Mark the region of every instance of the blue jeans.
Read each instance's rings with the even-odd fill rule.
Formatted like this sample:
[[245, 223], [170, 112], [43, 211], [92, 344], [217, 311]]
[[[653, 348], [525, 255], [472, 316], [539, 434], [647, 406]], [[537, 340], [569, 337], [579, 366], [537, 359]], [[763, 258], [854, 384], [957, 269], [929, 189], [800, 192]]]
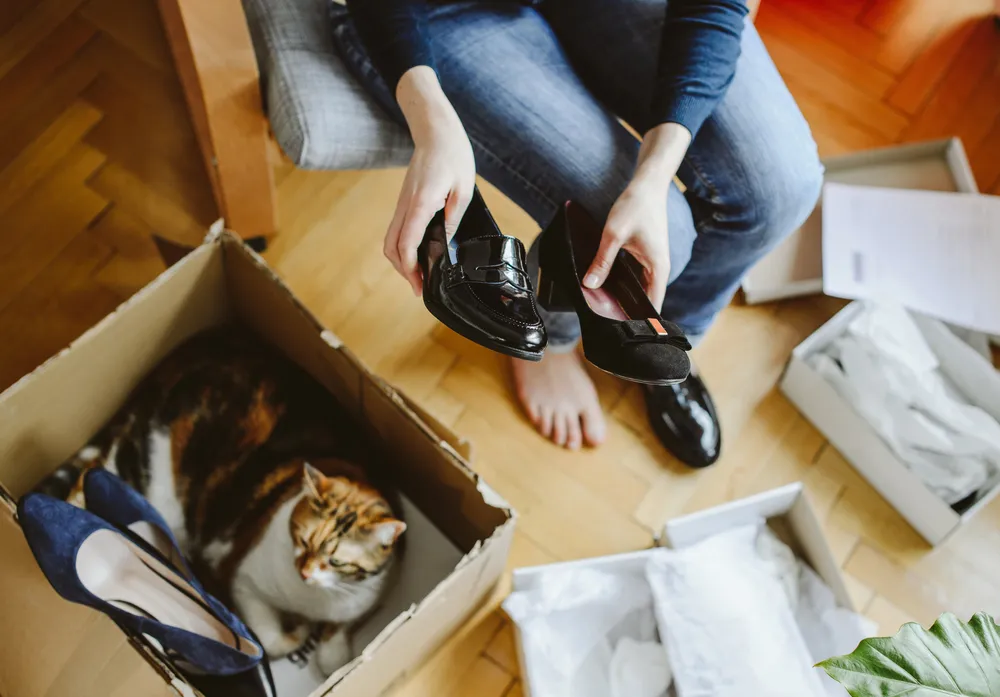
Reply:
[[[535, 6], [477, 1], [431, 5], [428, 30], [443, 87], [458, 113], [474, 147], [478, 173], [502, 191], [544, 227], [568, 198], [581, 203], [601, 222], [632, 177], [640, 144], [619, 119], [641, 134], [654, 125], [648, 113], [667, 0], [543, 0]], [[823, 172], [809, 128], [777, 71], [752, 23], [747, 24], [734, 80], [722, 101], [696, 136], [678, 173], [685, 191], [671, 184], [667, 201], [671, 276], [661, 315], [677, 323], [696, 343], [731, 298], [747, 269], [806, 220], [820, 194]], [[349, 21], [339, 20], [335, 29], [337, 43], [355, 72], [390, 113], [402, 118], [389, 90], [368, 61]], [[551, 350], [570, 350], [580, 335], [576, 314], [543, 313]], [[529, 263], [537, 270], [537, 239], [529, 254]]]

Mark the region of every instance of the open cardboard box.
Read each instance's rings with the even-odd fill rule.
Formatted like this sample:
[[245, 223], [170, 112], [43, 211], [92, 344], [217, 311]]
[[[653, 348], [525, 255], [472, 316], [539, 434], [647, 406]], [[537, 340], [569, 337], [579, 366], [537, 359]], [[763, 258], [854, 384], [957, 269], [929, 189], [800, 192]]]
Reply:
[[[951, 138], [922, 143], [887, 147], [823, 160], [826, 169], [825, 181], [857, 185], [952, 192], [979, 193], [976, 183], [960, 139]], [[801, 227], [752, 268], [741, 284], [746, 303], [753, 304], [819, 293], [823, 290], [822, 230], [822, 201]]]
[[32, 557], [15, 519], [15, 501], [83, 445], [111, 417], [142, 377], [178, 344], [202, 329], [233, 319], [245, 324], [297, 362], [338, 398], [391, 455], [409, 516], [408, 551], [399, 580], [380, 610], [354, 634], [355, 659], [328, 678], [315, 673], [307, 652], [273, 664], [280, 697], [369, 697], [380, 694], [423, 660], [479, 605], [503, 573], [515, 526], [512, 511], [468, 466], [469, 446], [365, 368], [335, 336], [320, 325], [256, 255], [231, 234], [216, 229], [206, 242], [60, 353], [0, 396], [0, 689], [4, 697], [126, 697], [178, 694], [188, 696], [198, 694], [152, 647], [140, 641], [131, 643], [103, 614], [62, 600], [50, 587]]
[[[863, 302], [853, 302], [794, 349], [780, 384], [780, 389], [887, 501], [932, 545], [939, 544], [986, 505], [1000, 490], [999, 481], [979, 493], [972, 505], [959, 513], [928, 489], [920, 478], [901, 461], [883, 439], [838, 391], [810, 365], [807, 358], [844, 333], [847, 327], [864, 307]], [[941, 324], [927, 321], [918, 314], [911, 313], [932, 350], [940, 362], [940, 370], [967, 399], [1000, 420], [1000, 375], [984, 357]]]
[[[660, 538], [654, 541], [654, 545], [680, 549], [732, 528], [750, 524], [761, 518], [767, 520], [769, 526], [799, 557], [809, 564], [830, 588], [839, 605], [856, 612], [856, 608], [843, 580], [839, 568], [825, 539], [818, 519], [799, 482], [668, 521]], [[628, 553], [519, 569], [513, 572], [513, 591], [525, 591], [535, 588], [545, 573], [554, 570], [575, 570], [587, 568], [643, 576], [652, 549]], [[515, 625], [515, 635], [525, 695], [531, 697], [532, 679], [539, 671], [538, 657], [524, 652], [524, 644]]]

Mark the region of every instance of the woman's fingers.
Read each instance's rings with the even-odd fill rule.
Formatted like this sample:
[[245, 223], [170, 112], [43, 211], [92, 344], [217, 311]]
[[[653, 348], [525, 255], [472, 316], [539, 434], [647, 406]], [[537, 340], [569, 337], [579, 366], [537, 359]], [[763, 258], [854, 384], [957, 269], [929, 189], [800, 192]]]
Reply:
[[605, 281], [625, 239], [624, 235], [620, 233], [618, 229], [609, 225], [604, 228], [599, 249], [593, 262], [584, 277], [583, 286], [592, 289], [600, 288]]
[[444, 208], [445, 228], [446, 234], [449, 241], [454, 236], [471, 200], [472, 194], [472, 187], [456, 187], [449, 194]]
[[662, 308], [668, 282], [670, 270], [669, 257], [665, 264], [661, 262], [658, 264], [654, 264], [649, 276], [646, 293], [654, 307], [658, 312]]
[[400, 232], [407, 212], [407, 203], [410, 197], [405, 193], [401, 193], [394, 215], [385, 235], [383, 247], [383, 253], [398, 273], [403, 273], [401, 267], [398, 252]]
[[439, 208], [424, 200], [418, 200], [410, 205], [407, 211], [399, 233], [396, 251], [399, 272], [409, 281], [415, 294], [419, 296], [422, 292], [422, 275], [418, 265], [417, 254], [417, 249], [422, 240], [428, 225]]

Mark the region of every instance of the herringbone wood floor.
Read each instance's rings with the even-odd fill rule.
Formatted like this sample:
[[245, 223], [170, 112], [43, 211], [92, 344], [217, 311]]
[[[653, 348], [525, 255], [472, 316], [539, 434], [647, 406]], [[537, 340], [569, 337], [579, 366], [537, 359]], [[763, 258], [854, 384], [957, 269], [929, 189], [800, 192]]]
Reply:
[[[301, 298], [370, 365], [476, 444], [476, 466], [521, 512], [512, 567], [644, 547], [666, 518], [794, 480], [806, 481], [858, 604], [888, 633], [910, 618], [928, 623], [945, 608], [966, 616], [979, 608], [1000, 614], [1000, 500], [944, 545], [932, 551], [774, 388], [791, 348], [828, 318], [840, 304], [818, 297], [759, 307], [731, 306], [695, 356], [721, 407], [727, 443], [722, 461], [708, 472], [687, 472], [658, 447], [647, 426], [638, 390], [595, 374], [611, 421], [609, 442], [601, 450], [570, 455], [538, 438], [511, 399], [503, 361], [437, 326], [380, 255], [381, 236], [390, 216], [402, 172], [309, 173], [278, 164], [281, 235], [266, 256]], [[3, 0], [0, 13], [0, 384], [6, 386], [74, 338], [162, 269], [148, 236], [152, 231], [194, 244], [217, 214], [152, 0]], [[989, 18], [990, 0], [764, 0], [757, 24], [827, 156], [884, 144], [952, 135], [962, 136], [982, 191], [1000, 194], [1000, 32]], [[400, 696], [521, 696], [510, 627], [493, 602], [396, 692]], [[486, 192], [504, 228], [528, 239], [538, 231], [528, 218], [493, 190]]]

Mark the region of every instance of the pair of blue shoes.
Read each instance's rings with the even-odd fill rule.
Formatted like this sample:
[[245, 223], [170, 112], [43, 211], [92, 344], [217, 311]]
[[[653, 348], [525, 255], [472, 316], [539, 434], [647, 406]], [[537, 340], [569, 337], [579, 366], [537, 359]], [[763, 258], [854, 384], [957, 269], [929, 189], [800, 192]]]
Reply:
[[186, 676], [212, 681], [233, 676], [244, 686], [227, 692], [260, 695], [275, 694], [263, 650], [251, 632], [234, 614], [201, 587], [183, 558], [176, 541], [162, 517], [141, 495], [114, 475], [100, 468], [88, 472], [83, 483], [87, 511], [45, 494], [28, 493], [18, 503], [18, 519], [35, 559], [56, 592], [67, 600], [93, 608], [107, 615], [130, 636], [144, 636], [161, 649]]

